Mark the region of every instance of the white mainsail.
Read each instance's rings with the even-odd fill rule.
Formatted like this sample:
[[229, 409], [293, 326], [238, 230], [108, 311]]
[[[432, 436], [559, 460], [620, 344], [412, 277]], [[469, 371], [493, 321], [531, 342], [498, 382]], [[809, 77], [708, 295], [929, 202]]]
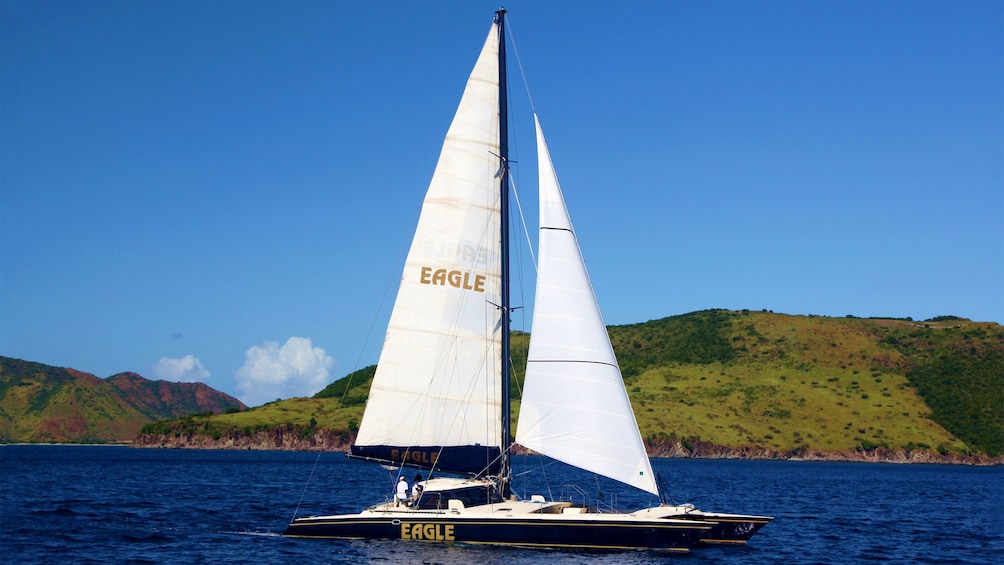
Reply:
[[652, 470], [585, 265], [539, 123], [535, 115], [538, 155], [540, 206], [539, 263], [528, 359], [516, 438], [517, 443], [553, 458], [656, 494], [658, 490]]
[[[495, 446], [496, 452], [501, 443], [501, 390], [499, 300], [501, 284], [499, 252], [500, 200], [499, 118], [498, 27], [493, 25], [470, 77], [446, 138], [424, 201], [416, 233], [409, 252], [379, 362], [354, 446], [403, 447]], [[415, 460], [397, 450], [393, 458]]]

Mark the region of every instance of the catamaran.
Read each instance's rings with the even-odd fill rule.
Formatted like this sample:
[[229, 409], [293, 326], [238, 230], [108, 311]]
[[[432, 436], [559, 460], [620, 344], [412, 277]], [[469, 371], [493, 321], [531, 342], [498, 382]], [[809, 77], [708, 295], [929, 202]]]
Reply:
[[[509, 378], [512, 373], [510, 350], [508, 123], [504, 10], [498, 10], [450, 126], [420, 214], [366, 406], [350, 456], [389, 465], [414, 467], [456, 477], [435, 477], [420, 482], [421, 494], [404, 506], [398, 499], [376, 504], [356, 514], [295, 517], [282, 535], [296, 537], [367, 539], [377, 538], [536, 547], [686, 551], [700, 543], [742, 543], [773, 518], [703, 512], [691, 506], [659, 505], [631, 512], [605, 511], [569, 500], [549, 500], [538, 494], [522, 500], [512, 493]], [[524, 385], [515, 443], [538, 453], [656, 495], [659, 491], [539, 123], [535, 114], [540, 218], [536, 295]]]

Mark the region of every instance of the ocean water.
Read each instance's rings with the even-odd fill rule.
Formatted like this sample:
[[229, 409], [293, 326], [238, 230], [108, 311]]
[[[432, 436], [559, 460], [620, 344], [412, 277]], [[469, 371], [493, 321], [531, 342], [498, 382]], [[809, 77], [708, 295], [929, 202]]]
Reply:
[[[137, 450], [121, 447], [67, 446], [1, 446], [0, 451], [0, 561], [4, 563], [426, 563], [430, 564], [613, 563], [958, 563], [969, 564], [1004, 563], [1004, 468], [848, 463], [655, 459], [652, 464], [675, 502], [691, 502], [706, 510], [773, 515], [777, 517], [745, 546], [698, 548], [685, 555], [650, 552], [593, 552], [500, 548], [393, 541], [342, 541], [281, 538], [280, 533], [296, 512], [301, 515], [354, 512], [389, 497], [394, 476], [378, 465], [350, 460], [341, 454], [244, 451]], [[650, 496], [537, 457], [516, 457], [514, 490], [521, 495], [576, 493], [630, 510], [656, 503]]]

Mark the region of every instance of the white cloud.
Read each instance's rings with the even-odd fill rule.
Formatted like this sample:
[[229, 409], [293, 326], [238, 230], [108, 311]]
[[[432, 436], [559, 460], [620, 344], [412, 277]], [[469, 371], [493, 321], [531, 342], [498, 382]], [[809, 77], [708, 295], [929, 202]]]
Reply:
[[179, 358], [171, 358], [165, 357], [161, 358], [157, 365], [152, 367], [152, 373], [155, 379], [177, 382], [203, 382], [207, 380], [211, 374], [208, 370], [204, 368], [199, 359], [191, 355], [186, 355], [185, 357]]
[[313, 346], [310, 338], [290, 337], [282, 347], [276, 342], [267, 341], [259, 346], [253, 346], [247, 350], [245, 364], [234, 373], [240, 400], [249, 406], [256, 406], [281, 398], [313, 395], [332, 382], [328, 369], [334, 365], [333, 359], [321, 348]]

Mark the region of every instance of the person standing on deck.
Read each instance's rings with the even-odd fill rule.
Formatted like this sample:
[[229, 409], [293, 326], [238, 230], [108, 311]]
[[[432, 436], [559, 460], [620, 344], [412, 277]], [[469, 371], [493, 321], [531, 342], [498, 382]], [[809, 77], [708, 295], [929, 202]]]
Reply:
[[405, 478], [402, 476], [397, 484], [396, 491], [395, 506], [403, 505], [407, 506], [408, 490], [408, 484]]

